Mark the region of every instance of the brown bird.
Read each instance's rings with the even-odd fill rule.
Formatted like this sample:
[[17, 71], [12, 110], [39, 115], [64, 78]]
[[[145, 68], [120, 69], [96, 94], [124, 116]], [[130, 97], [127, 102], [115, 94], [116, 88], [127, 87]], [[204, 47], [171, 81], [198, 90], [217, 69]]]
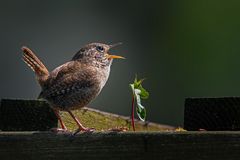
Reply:
[[91, 43], [81, 48], [73, 57], [70, 61], [58, 67], [51, 72], [50, 73], [44, 65], [30, 49], [26, 47], [22, 47], [23, 55], [23, 60], [35, 73], [37, 79], [42, 89], [39, 97], [47, 100], [57, 116], [61, 126], [61, 129], [57, 127], [56, 131], [68, 131], [60, 116], [58, 111], [67, 111], [71, 116], [77, 124], [79, 128], [76, 132], [81, 131], [92, 131], [92, 128], [85, 128], [80, 122], [73, 114], [71, 111], [72, 110], [81, 108], [85, 106], [98, 96], [105, 84], [109, 77], [110, 69], [113, 59], [118, 58], [125, 58], [121, 56], [111, 55], [107, 52], [112, 48], [120, 44], [108, 45], [100, 43]]

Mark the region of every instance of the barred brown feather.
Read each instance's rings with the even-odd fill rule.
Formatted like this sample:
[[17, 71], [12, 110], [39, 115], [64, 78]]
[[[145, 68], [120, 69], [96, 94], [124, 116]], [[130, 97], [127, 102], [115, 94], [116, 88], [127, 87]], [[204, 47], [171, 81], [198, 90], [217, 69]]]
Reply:
[[49, 74], [48, 70], [32, 51], [28, 48], [24, 46], [23, 48], [22, 46], [22, 51], [24, 52], [23, 57], [24, 58], [22, 58], [25, 63], [34, 71], [36, 75], [40, 85], [42, 86], [45, 80], [48, 78]]

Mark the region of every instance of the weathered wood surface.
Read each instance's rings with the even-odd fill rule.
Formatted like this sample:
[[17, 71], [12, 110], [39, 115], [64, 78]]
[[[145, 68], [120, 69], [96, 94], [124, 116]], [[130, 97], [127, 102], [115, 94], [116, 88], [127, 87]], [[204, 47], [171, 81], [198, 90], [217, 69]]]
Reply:
[[73, 137], [69, 135], [57, 135], [47, 132], [0, 132], [0, 159], [3, 160], [16, 159], [20, 160], [24, 159], [46, 160], [44, 159], [60, 160], [69, 159], [73, 160], [86, 159], [113, 159], [111, 160], [120, 159], [129, 159], [136, 160], [146, 159], [177, 160], [238, 160], [240, 159], [240, 132], [233, 131], [231, 132], [135, 132], [137, 133], [129, 132], [121, 133], [109, 132], [83, 133]]
[[[38, 130], [43, 131], [48, 131], [50, 128], [57, 127], [57, 119], [50, 107], [49, 104], [44, 101], [40, 100], [24, 100], [6, 99], [2, 99], [0, 107], [0, 130], [7, 131], [34, 131]], [[79, 110], [72, 111], [80, 120], [84, 125], [91, 128], [93, 127], [98, 131], [107, 130], [113, 128], [120, 128], [122, 127], [131, 129], [131, 121], [130, 117], [109, 113], [86, 107]], [[159, 131], [174, 130], [174, 127], [150, 122], [149, 121], [143, 122], [136, 120], [135, 125], [137, 131]], [[67, 112], [61, 112], [61, 116], [67, 127], [71, 131], [76, 130], [77, 128], [76, 124]]]
[[45, 131], [55, 127], [56, 128], [58, 124], [57, 118], [54, 113], [53, 111], [45, 101], [27, 100], [20, 100], [2, 99], [0, 102], [0, 130], [7, 131]]
[[210, 131], [228, 131], [232, 130], [239, 131], [240, 129], [240, 97], [220, 97], [216, 98], [187, 98], [185, 101], [184, 122], [184, 129], [188, 130], [189, 131], [196, 131], [200, 129], [204, 129]]

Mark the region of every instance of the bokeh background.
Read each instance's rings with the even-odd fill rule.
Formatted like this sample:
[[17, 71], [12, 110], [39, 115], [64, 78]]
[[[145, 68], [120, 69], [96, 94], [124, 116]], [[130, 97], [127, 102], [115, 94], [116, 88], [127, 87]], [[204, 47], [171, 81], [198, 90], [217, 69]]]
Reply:
[[21, 46], [26, 45], [33, 49], [50, 70], [67, 61], [85, 44], [93, 42], [113, 43], [118, 42], [123, 42], [122, 46], [114, 49], [111, 53], [122, 55], [128, 59], [114, 61], [111, 74], [108, 82], [101, 94], [90, 106], [105, 111], [130, 116], [131, 104], [131, 92], [129, 86], [136, 74], [141, 78], [147, 78], [143, 85], [150, 91], [150, 98], [143, 103], [147, 109], [147, 120], [177, 126], [181, 126], [183, 122], [184, 101], [185, 97], [205, 97], [240, 96], [240, 1], [230, 0], [226, 1], [212, 0], [184, 0], [156, 1], [152, 0], [144, 1], [137, 0], [127, 1], [119, 0], [113, 1], [109, 0], [83, 1], [78, 0], [58, 1], [9, 0], [0, 2], [0, 98], [16, 98], [33, 99], [38, 96], [40, 89], [31, 70], [21, 61]]

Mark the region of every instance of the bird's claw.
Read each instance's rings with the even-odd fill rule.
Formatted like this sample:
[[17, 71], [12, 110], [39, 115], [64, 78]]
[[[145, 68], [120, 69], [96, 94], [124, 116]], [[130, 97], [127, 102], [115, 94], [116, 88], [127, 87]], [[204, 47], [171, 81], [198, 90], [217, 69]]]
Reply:
[[87, 133], [91, 133], [95, 131], [95, 128], [87, 128], [81, 129], [79, 128], [72, 134], [75, 135], [82, 131], [82, 132]]
[[88, 128], [83, 131], [85, 132], [94, 132], [95, 130], [95, 128]]

